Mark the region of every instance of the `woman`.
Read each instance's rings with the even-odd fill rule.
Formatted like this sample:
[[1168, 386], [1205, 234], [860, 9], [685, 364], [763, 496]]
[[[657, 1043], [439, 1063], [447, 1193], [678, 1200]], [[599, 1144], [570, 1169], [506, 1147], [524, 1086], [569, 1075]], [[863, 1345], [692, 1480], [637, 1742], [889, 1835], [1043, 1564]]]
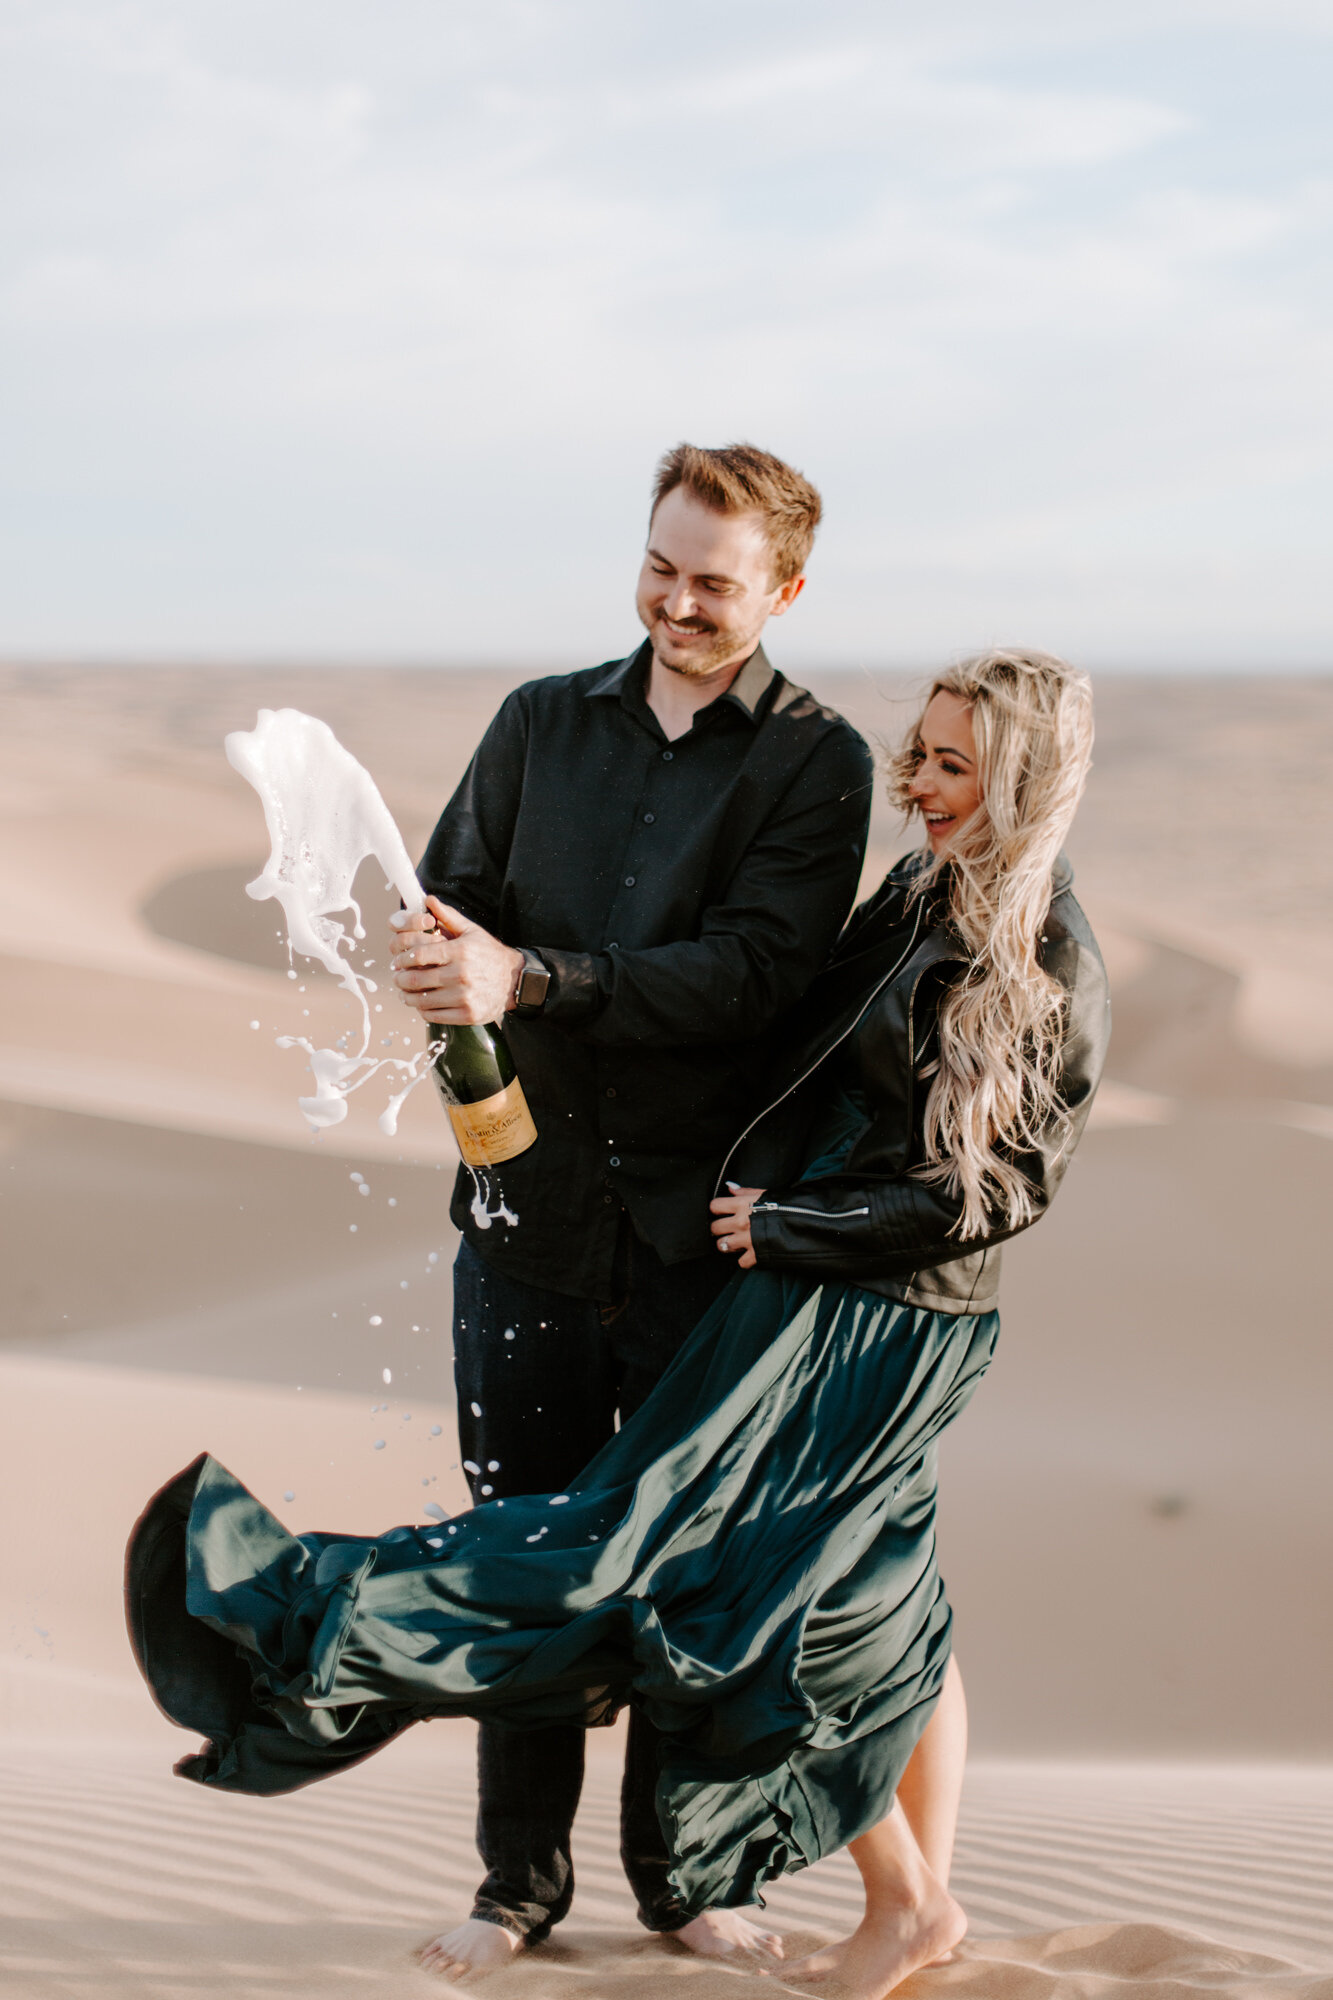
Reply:
[[1087, 680], [1046, 655], [995, 652], [940, 677], [892, 774], [896, 797], [924, 821], [925, 843], [853, 917], [831, 963], [786, 1029], [768, 1106], [738, 1141], [713, 1209], [719, 1248], [746, 1272], [707, 1315], [655, 1392], [567, 1493], [479, 1506], [443, 1530], [398, 1529], [380, 1538], [288, 1534], [220, 1465], [201, 1458], [155, 1499], [130, 1545], [129, 1612], [141, 1665], [168, 1715], [212, 1739], [178, 1769], [201, 1782], [255, 1792], [282, 1792], [365, 1756], [417, 1719], [465, 1712], [515, 1724], [603, 1718], [633, 1699], [669, 1738], [657, 1799], [681, 1897], [692, 1911], [751, 1903], [766, 1880], [848, 1843], [866, 1884], [866, 1916], [854, 1936], [790, 1969], [795, 1978], [835, 1976], [859, 2000], [875, 2000], [960, 1939], [966, 1920], [920, 1848], [894, 1795], [947, 1680], [950, 1615], [933, 1557], [937, 1437], [973, 1392], [996, 1344], [998, 1245], [1040, 1215], [1057, 1188], [1095, 1089], [1109, 1029], [1104, 970], [1059, 853], [1087, 774], [1093, 728]]

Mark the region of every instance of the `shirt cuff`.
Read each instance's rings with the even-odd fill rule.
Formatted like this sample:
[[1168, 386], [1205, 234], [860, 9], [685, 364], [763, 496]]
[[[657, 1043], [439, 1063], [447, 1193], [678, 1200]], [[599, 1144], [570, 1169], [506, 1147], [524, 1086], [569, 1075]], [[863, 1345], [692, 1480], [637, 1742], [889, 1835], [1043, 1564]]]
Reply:
[[595, 955], [561, 950], [535, 944], [532, 948], [537, 951], [550, 972], [551, 980], [540, 1017], [562, 1025], [574, 1025], [592, 1020], [604, 1007], [606, 996], [598, 977], [599, 957]]

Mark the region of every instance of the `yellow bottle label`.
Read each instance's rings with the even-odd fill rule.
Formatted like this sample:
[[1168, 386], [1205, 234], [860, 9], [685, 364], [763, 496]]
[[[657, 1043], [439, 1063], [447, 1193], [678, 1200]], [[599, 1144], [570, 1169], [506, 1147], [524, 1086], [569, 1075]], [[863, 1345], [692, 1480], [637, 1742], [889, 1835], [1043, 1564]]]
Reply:
[[520, 1083], [516, 1078], [508, 1087], [491, 1097], [467, 1105], [449, 1104], [447, 1108], [461, 1156], [468, 1165], [476, 1167], [497, 1165], [523, 1152], [536, 1141], [537, 1132]]

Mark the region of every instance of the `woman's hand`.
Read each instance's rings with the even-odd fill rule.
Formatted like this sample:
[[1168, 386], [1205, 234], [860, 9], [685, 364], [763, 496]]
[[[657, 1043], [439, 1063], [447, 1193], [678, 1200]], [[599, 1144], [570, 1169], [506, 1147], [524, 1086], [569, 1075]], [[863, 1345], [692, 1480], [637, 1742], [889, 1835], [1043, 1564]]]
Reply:
[[738, 1255], [740, 1269], [752, 1269], [757, 1262], [752, 1243], [750, 1213], [763, 1190], [759, 1188], [743, 1188], [727, 1182], [728, 1193], [711, 1201], [710, 1208], [715, 1218], [711, 1225], [712, 1232], [718, 1240], [718, 1249], [724, 1253]]

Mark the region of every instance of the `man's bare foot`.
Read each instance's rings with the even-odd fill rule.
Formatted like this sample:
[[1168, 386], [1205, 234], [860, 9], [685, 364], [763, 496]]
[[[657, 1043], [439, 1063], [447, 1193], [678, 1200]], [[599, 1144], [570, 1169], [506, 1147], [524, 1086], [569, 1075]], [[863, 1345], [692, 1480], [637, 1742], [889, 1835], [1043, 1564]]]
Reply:
[[881, 2000], [913, 1973], [939, 1960], [963, 1939], [967, 1921], [961, 1906], [936, 1884], [928, 1905], [908, 1905], [861, 1924], [852, 1936], [815, 1952], [785, 1969], [784, 1979], [815, 1984], [835, 1978], [846, 2000]]
[[779, 1960], [783, 1957], [783, 1942], [778, 1934], [763, 1930], [735, 1910], [708, 1910], [670, 1935], [696, 1953], [704, 1957], [756, 1956]]
[[502, 1925], [470, 1917], [464, 1923], [428, 1941], [413, 1954], [424, 1969], [439, 1974], [457, 1983], [464, 1983], [510, 1963], [523, 1940]]

